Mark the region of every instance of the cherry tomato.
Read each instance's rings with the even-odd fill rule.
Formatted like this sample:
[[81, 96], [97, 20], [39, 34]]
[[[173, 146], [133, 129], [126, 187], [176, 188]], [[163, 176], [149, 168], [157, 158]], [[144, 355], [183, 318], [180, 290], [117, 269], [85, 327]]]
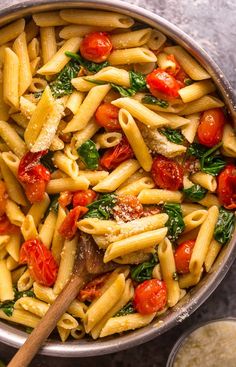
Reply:
[[100, 63], [105, 61], [107, 59], [111, 52], [112, 48], [112, 44], [110, 39], [106, 32], [94, 32], [86, 35], [82, 41], [80, 47], [80, 52], [83, 57], [88, 60], [96, 63]]
[[148, 75], [146, 79], [147, 85], [153, 95], [158, 98], [166, 99], [170, 100], [179, 97], [178, 91], [180, 88], [180, 86], [174, 77], [165, 71], [160, 68], [158, 68], [154, 70], [149, 74]]
[[7, 201], [8, 195], [6, 190], [6, 186], [4, 182], [1, 179], [0, 182], [0, 218], [5, 212]]
[[31, 203], [37, 202], [42, 200], [46, 189], [47, 184], [50, 179], [50, 172], [40, 163], [40, 158], [48, 152], [46, 151], [41, 151], [36, 153], [28, 152], [24, 155], [20, 162], [18, 170], [18, 177], [21, 182], [25, 184], [25, 189], [26, 195], [28, 199]]
[[143, 212], [143, 207], [138, 198], [132, 195], [122, 195], [118, 196], [117, 202], [113, 209], [113, 214], [116, 220], [126, 222], [136, 219], [140, 218], [142, 216]]
[[175, 73], [175, 78], [177, 81], [181, 89], [182, 88], [186, 86], [185, 82], [187, 80], [185, 79], [190, 79], [189, 77], [181, 67], [180, 68], [176, 74]]
[[32, 239], [23, 243], [20, 250], [20, 258], [19, 263], [27, 263], [29, 268], [30, 273], [33, 279], [37, 282], [45, 286], [52, 286], [55, 282], [57, 276], [58, 270], [58, 266], [52, 254], [45, 246], [42, 242], [37, 239]]
[[178, 273], [184, 274], [189, 272], [189, 264], [194, 246], [196, 241], [194, 240], [188, 240], [178, 245], [178, 246], [175, 251], [174, 256], [175, 260], [176, 270]]
[[71, 239], [75, 236], [77, 229], [77, 222], [79, 218], [85, 214], [88, 210], [86, 207], [81, 206], [77, 206], [69, 212], [59, 228], [59, 232], [63, 237], [67, 239]]
[[63, 191], [65, 192], [61, 192], [59, 197], [58, 201], [61, 207], [65, 208], [70, 204], [71, 204], [73, 197], [73, 192], [67, 191]]
[[225, 122], [225, 117], [223, 112], [221, 108], [216, 108], [205, 111], [202, 115], [200, 121], [200, 123], [197, 130], [197, 135], [199, 143], [204, 145], [208, 147], [212, 147], [216, 145], [221, 141], [223, 134], [223, 130]]
[[152, 177], [156, 185], [161, 188], [164, 189], [175, 191], [183, 187], [183, 168], [178, 163], [171, 159], [158, 155], [153, 161], [151, 172]]
[[87, 190], [80, 190], [74, 193], [73, 198], [73, 207], [80, 206], [86, 206], [93, 202], [95, 199], [97, 195], [93, 190], [89, 189]]
[[152, 280], [147, 280], [137, 286], [135, 290], [134, 299], [134, 306], [137, 311], [141, 314], [150, 314], [159, 311], [163, 309], [167, 302], [167, 290], [165, 282], [157, 279], [150, 279]]
[[218, 186], [217, 190], [219, 198], [220, 201], [223, 206], [228, 209], [236, 209], [236, 166], [234, 165], [227, 165], [221, 173], [219, 174], [218, 179]]
[[101, 126], [105, 128], [110, 131], [114, 131], [121, 130], [121, 127], [118, 120], [118, 116], [119, 108], [115, 106], [110, 103], [102, 103], [97, 109], [95, 114], [96, 122]]
[[101, 295], [101, 289], [110, 275], [109, 273], [105, 273], [107, 274], [103, 274], [97, 277], [86, 285], [83, 289], [79, 292], [78, 299], [83, 302], [87, 301], [92, 302], [93, 300]]
[[19, 228], [10, 222], [6, 214], [3, 214], [0, 218], [0, 235], [5, 235], [9, 234], [16, 233], [19, 231]]
[[132, 149], [126, 138], [124, 137], [119, 144], [114, 147], [107, 150], [100, 160], [100, 162], [101, 166], [102, 166], [108, 170], [113, 169], [114, 169], [120, 164], [128, 159], [133, 158], [134, 154]]

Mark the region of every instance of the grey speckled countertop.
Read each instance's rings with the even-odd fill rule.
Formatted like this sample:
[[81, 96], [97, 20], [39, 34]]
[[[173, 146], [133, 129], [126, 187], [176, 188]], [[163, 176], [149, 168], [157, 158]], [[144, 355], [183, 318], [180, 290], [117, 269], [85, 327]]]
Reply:
[[[130, 2], [157, 13], [175, 24], [191, 36], [209, 53], [222, 69], [234, 88], [236, 89], [236, 55], [235, 51], [236, 43], [236, 28], [235, 24], [236, 14], [236, 0], [128, 0]], [[191, 326], [196, 324], [202, 321], [220, 317], [231, 316], [236, 317], [236, 289], [235, 285], [236, 277], [236, 263], [235, 261], [228, 274], [221, 284], [205, 304], [200, 307], [195, 313], [175, 328], [150, 342], [129, 350], [109, 355], [94, 358], [72, 359], [52, 358], [40, 356], [36, 357], [30, 366], [35, 367], [68, 367], [77, 366], [84, 367], [94, 367], [100, 365], [104, 367], [165, 367], [168, 356], [172, 347], [181, 334]], [[0, 343], [0, 357], [7, 362], [13, 354], [15, 350]], [[10, 0], [0, 0], [0, 7], [13, 2]]]

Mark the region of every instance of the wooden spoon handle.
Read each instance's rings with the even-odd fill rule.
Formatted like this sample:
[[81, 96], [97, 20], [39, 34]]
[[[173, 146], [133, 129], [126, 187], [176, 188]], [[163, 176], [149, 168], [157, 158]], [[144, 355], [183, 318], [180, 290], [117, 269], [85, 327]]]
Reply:
[[56, 327], [57, 323], [62, 315], [67, 309], [70, 304], [76, 297], [79, 291], [85, 284], [87, 280], [87, 276], [72, 276], [72, 277], [58, 297], [56, 299], [47, 312], [19, 350], [12, 359], [8, 365], [8, 367], [24, 367], [28, 366], [42, 344], [52, 331]]

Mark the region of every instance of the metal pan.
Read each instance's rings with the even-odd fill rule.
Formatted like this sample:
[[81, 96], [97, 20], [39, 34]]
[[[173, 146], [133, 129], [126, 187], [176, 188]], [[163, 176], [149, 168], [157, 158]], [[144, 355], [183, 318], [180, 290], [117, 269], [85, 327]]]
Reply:
[[[158, 320], [154, 320], [151, 324], [141, 329], [126, 333], [120, 336], [114, 336], [95, 341], [88, 339], [76, 341], [68, 341], [62, 344], [59, 340], [51, 339], [46, 342], [40, 351], [41, 354], [65, 357], [83, 357], [101, 355], [119, 351], [144, 343], [162, 334], [182, 321], [197, 309], [211, 294], [223, 279], [233, 262], [236, 256], [236, 230], [230, 243], [222, 249], [219, 257], [210, 272], [174, 307], [161, 316]], [[236, 100], [231, 87], [227, 80], [219, 68], [204, 50], [199, 47], [191, 38], [178, 28], [158, 15], [131, 4], [115, 0], [101, 0], [97, 1], [87, 0], [80, 1], [58, 0], [27, 0], [23, 1], [17, 0], [13, 0], [4, 9], [0, 9], [0, 22], [1, 26], [21, 17], [37, 12], [68, 8], [87, 8], [114, 11], [122, 13], [133, 17], [140, 21], [144, 22], [166, 34], [170, 38], [182, 46], [196, 58], [207, 70], [211, 75], [215, 82], [236, 124]], [[0, 341], [11, 346], [18, 348], [22, 345], [28, 335], [18, 328], [0, 321]]]

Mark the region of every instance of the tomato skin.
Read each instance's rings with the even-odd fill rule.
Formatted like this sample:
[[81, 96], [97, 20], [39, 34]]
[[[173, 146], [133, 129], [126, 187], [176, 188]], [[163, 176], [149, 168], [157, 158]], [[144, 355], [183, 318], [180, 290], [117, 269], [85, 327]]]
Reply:
[[65, 192], [61, 192], [58, 200], [59, 203], [62, 208], [66, 208], [69, 204], [71, 204], [73, 197], [73, 192], [67, 191], [63, 191]]
[[80, 190], [74, 193], [73, 198], [73, 207], [80, 206], [86, 206], [93, 202], [95, 199], [97, 195], [93, 190], [89, 189], [87, 190]]
[[35, 152], [37, 153], [28, 152], [24, 155], [20, 162], [18, 170], [18, 177], [21, 182], [25, 184], [25, 189], [26, 195], [28, 199], [31, 203], [37, 202], [42, 200], [46, 189], [47, 184], [50, 179], [50, 173], [40, 162], [40, 158], [48, 152], [46, 151]]
[[176, 268], [176, 271], [181, 274], [185, 274], [189, 272], [189, 265], [193, 249], [196, 241], [194, 240], [188, 240], [178, 245], [178, 246], [175, 251], [174, 255]]
[[4, 235], [16, 233], [19, 231], [19, 228], [10, 222], [6, 214], [2, 214], [4, 215], [0, 216], [0, 235]]
[[1, 179], [0, 182], [0, 218], [5, 212], [7, 201], [8, 195], [6, 190], [6, 186], [4, 182]]
[[93, 32], [88, 34], [87, 34], [82, 41], [80, 47], [80, 52], [83, 57], [88, 60], [96, 63], [100, 63], [105, 61], [107, 59], [111, 52], [112, 48], [112, 44], [110, 39], [106, 32]]
[[45, 286], [51, 286], [55, 283], [58, 271], [58, 266], [51, 252], [45, 246], [42, 242], [37, 239], [32, 239], [23, 243], [20, 250], [20, 257], [19, 261], [22, 265], [22, 263], [27, 263], [29, 268], [30, 273], [33, 279], [39, 283]]
[[137, 286], [135, 290], [134, 299], [134, 307], [139, 313], [144, 315], [153, 313], [159, 311], [163, 309], [167, 302], [167, 290], [165, 282], [157, 279], [150, 279], [152, 280], [147, 280]]
[[106, 103], [101, 104], [97, 109], [95, 113], [96, 122], [101, 126], [105, 128], [110, 131], [114, 131], [121, 130], [121, 127], [119, 123], [118, 118], [119, 108], [115, 106], [110, 103], [106, 102]]
[[58, 231], [63, 237], [70, 240], [71, 239], [75, 236], [77, 229], [77, 222], [79, 218], [85, 214], [88, 210], [86, 207], [81, 206], [77, 206], [69, 212], [64, 220], [61, 225]]
[[180, 189], [183, 185], [183, 168], [178, 163], [173, 160], [160, 155], [153, 160], [151, 171], [151, 173], [152, 177], [157, 186], [163, 189], [165, 189], [175, 191]]
[[146, 79], [147, 85], [153, 95], [158, 98], [168, 99], [170, 100], [179, 97], [178, 91], [180, 88], [180, 86], [174, 77], [161, 68], [158, 68], [154, 70], [149, 74], [148, 75]]
[[236, 166], [234, 165], [227, 165], [221, 172], [218, 177], [218, 184], [217, 191], [221, 204], [227, 209], [236, 209]]
[[117, 201], [117, 202], [113, 209], [113, 214], [116, 220], [119, 221], [127, 222], [135, 219], [139, 219], [142, 216], [143, 212], [143, 207], [139, 200], [136, 196], [130, 195], [119, 195]]
[[199, 143], [204, 145], [208, 147], [212, 147], [216, 145], [221, 141], [223, 134], [223, 130], [225, 123], [225, 117], [222, 109], [220, 108], [216, 108], [205, 111], [202, 115], [200, 121], [200, 123], [197, 130], [197, 135]]
[[134, 154], [132, 149], [128, 141], [125, 137], [123, 137], [120, 143], [114, 147], [107, 150], [103, 156], [101, 157], [100, 162], [101, 166], [108, 170], [114, 169], [120, 164], [128, 159], [129, 159], [133, 158]]
[[101, 289], [110, 275], [109, 273], [105, 273], [107, 274], [103, 274], [97, 277], [90, 282], [86, 284], [84, 288], [79, 292], [78, 299], [83, 302], [88, 301], [92, 302], [93, 300], [101, 295]]

